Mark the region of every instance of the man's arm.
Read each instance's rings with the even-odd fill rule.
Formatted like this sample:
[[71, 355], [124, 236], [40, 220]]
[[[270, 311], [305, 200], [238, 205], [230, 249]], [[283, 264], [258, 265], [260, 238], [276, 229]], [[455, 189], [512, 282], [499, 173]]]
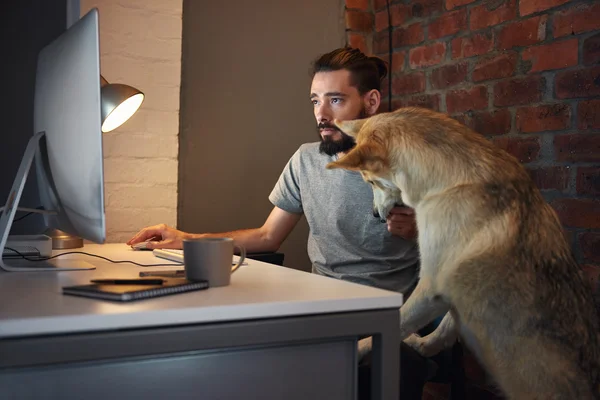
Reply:
[[259, 228], [238, 230], [229, 232], [215, 233], [192, 234], [177, 230], [164, 224], [148, 227], [143, 229], [127, 242], [128, 246], [154, 238], [156, 241], [149, 242], [146, 247], [152, 249], [159, 248], [167, 248], [182, 249], [184, 239], [193, 238], [230, 237], [234, 239], [235, 244], [244, 246], [247, 252], [267, 252], [276, 251], [291, 232], [300, 219], [302, 214], [293, 214], [276, 207], [274, 207], [264, 224]]

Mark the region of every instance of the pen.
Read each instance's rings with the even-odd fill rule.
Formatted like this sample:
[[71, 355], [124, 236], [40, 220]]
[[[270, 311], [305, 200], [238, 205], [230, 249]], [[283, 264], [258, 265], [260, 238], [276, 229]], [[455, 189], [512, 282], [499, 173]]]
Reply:
[[141, 277], [148, 276], [154, 276], [173, 277], [181, 277], [185, 275], [185, 270], [171, 270], [163, 271], [165, 270], [161, 271], [144, 271], [139, 273], [140, 278]]
[[163, 284], [164, 280], [162, 279], [94, 279], [90, 281], [94, 283], [111, 284], [117, 284], [117, 285], [121, 284], [144, 285], [159, 285]]

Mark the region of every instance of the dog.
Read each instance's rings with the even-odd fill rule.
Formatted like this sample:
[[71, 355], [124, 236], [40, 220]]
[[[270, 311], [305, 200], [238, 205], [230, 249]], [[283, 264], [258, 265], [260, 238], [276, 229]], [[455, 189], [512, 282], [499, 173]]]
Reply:
[[[517, 159], [494, 145], [484, 137], [444, 114], [421, 108], [401, 108], [393, 112], [381, 113], [365, 119], [333, 122], [339, 129], [355, 139], [356, 147], [326, 167], [359, 171], [366, 182], [372, 185], [374, 196], [374, 214], [384, 219], [395, 204], [404, 204], [415, 209], [421, 262], [418, 285], [400, 310], [400, 338], [425, 356], [430, 356], [453, 344], [459, 338], [475, 355], [508, 399], [600, 399], [600, 348], [599, 325], [591, 290], [574, 259], [557, 215], [545, 201], [527, 172]], [[414, 335], [417, 331], [440, 316], [444, 316], [436, 330], [424, 338]]]

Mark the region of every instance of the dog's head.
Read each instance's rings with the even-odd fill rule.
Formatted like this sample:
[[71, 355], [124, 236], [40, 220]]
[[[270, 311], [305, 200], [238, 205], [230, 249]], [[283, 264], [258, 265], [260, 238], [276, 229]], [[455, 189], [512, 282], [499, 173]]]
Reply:
[[356, 140], [356, 146], [338, 161], [332, 162], [327, 165], [328, 169], [340, 168], [350, 170], [359, 171], [364, 180], [371, 185], [374, 194], [373, 215], [384, 222], [391, 209], [396, 205], [402, 205], [401, 190], [391, 181], [391, 168], [387, 142], [388, 138], [383, 124], [376, 117], [347, 121], [334, 120], [334, 124], [342, 131]]

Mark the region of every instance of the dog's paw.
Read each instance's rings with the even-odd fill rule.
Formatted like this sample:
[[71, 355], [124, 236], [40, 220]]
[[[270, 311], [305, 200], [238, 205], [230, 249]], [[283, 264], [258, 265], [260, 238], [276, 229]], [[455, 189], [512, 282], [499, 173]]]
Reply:
[[425, 341], [422, 337], [417, 334], [413, 333], [405, 339], [404, 338], [404, 343], [415, 350], [420, 354], [423, 356], [427, 356], [426, 354]]

